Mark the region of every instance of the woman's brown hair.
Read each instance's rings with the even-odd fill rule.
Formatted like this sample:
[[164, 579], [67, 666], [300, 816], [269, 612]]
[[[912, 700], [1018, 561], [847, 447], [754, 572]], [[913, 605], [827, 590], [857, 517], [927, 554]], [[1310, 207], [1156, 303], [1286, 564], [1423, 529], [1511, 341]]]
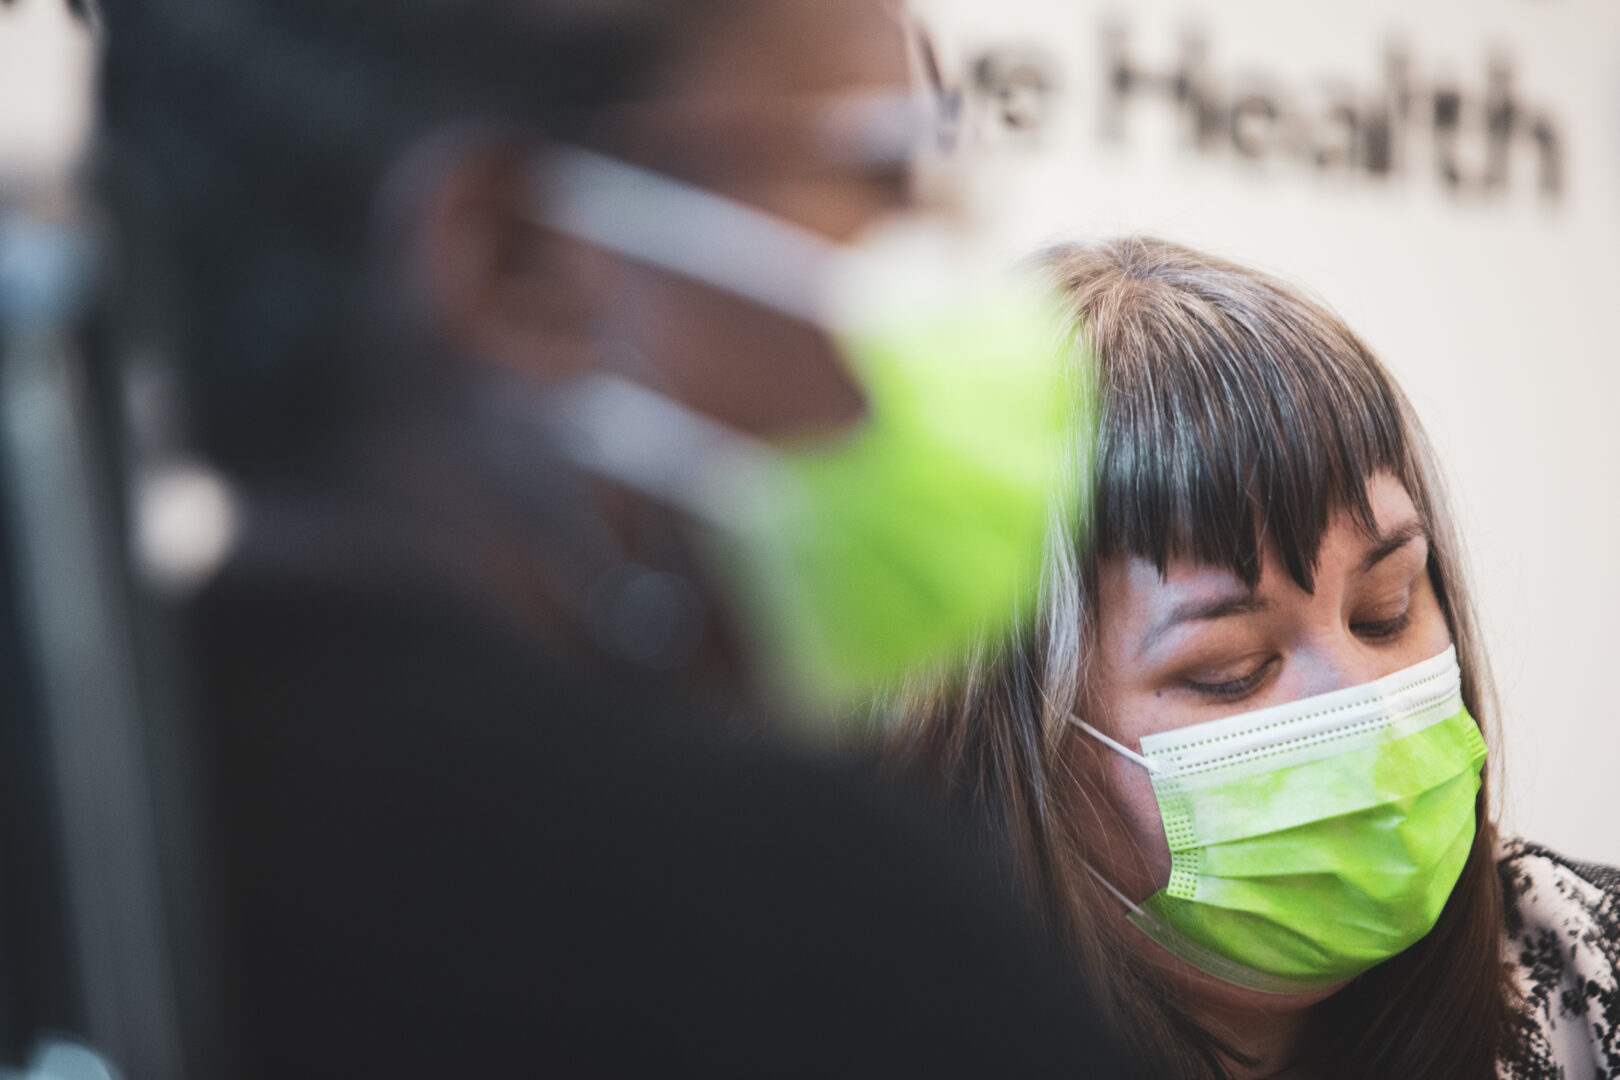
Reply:
[[[1163, 568], [1175, 556], [1226, 568], [1251, 585], [1258, 582], [1262, 549], [1273, 543], [1293, 581], [1310, 591], [1321, 540], [1332, 512], [1342, 509], [1371, 528], [1366, 482], [1376, 473], [1391, 473], [1404, 484], [1429, 532], [1431, 579], [1457, 649], [1465, 704], [1492, 740], [1493, 693], [1433, 455], [1408, 402], [1367, 347], [1329, 310], [1273, 278], [1165, 241], [1135, 238], [1054, 249], [1042, 260], [1068, 304], [1077, 335], [1075, 385], [1086, 388], [1095, 422], [1077, 435], [1070, 482], [1085, 487], [1079, 521], [1053, 521], [1039, 618], [1023, 641], [985, 644], [961, 678], [913, 687], [899, 706], [887, 751], [894, 762], [937, 777], [983, 833], [1012, 860], [1020, 883], [1074, 955], [1115, 1025], [1143, 1049], [1160, 1051], [1173, 1076], [1222, 1077], [1240, 1053], [1201, 1028], [1099, 915], [1112, 901], [1088, 874], [1096, 841], [1079, 826], [1076, 799], [1108, 813], [1094, 777], [1075, 774], [1070, 711], [1085, 708], [1088, 654], [1098, 615], [1092, 584], [1099, 560], [1137, 555]], [[1345, 1080], [1487, 1080], [1514, 1035], [1514, 1011], [1500, 951], [1503, 898], [1494, 860], [1495, 832], [1487, 782], [1478, 793], [1476, 838], [1461, 878], [1431, 934], [1312, 1009], [1303, 1066]]]

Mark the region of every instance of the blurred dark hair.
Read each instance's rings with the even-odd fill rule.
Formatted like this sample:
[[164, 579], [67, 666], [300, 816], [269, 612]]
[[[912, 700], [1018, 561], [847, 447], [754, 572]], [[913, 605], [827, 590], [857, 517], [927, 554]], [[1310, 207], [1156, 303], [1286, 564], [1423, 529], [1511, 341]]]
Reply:
[[102, 99], [104, 126], [99, 185], [117, 228], [125, 307], [158, 332], [180, 361], [194, 445], [229, 469], [253, 471], [321, 461], [359, 397], [391, 372], [366, 368], [353, 339], [364, 303], [368, 239], [379, 186], [391, 166], [419, 139], [449, 124], [475, 120], [545, 135], [567, 134], [595, 108], [641, 96], [682, 29], [725, 0], [106, 0]]

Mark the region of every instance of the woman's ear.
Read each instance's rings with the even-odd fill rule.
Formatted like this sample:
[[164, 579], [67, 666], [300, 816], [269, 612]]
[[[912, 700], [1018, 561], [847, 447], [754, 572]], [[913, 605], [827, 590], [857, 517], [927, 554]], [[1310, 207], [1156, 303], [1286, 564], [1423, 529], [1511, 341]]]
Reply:
[[457, 356], [500, 365], [518, 373], [549, 381], [588, 367], [594, 362], [593, 331], [617, 274], [613, 257], [540, 225], [534, 212], [532, 174], [537, 151], [531, 142], [485, 135], [442, 138], [415, 151], [398, 172], [388, 207], [395, 265], [408, 302], [419, 306], [424, 321]]

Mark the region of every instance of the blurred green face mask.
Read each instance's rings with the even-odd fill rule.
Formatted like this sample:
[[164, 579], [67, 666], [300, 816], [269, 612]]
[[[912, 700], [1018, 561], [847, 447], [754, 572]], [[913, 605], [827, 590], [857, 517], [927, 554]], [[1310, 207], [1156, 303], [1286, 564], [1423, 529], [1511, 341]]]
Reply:
[[1475, 801], [1487, 748], [1463, 703], [1454, 648], [1439, 656], [1369, 684], [1143, 738], [1139, 755], [1079, 720], [1079, 727], [1149, 770], [1173, 860], [1169, 884], [1137, 906], [1104, 880], [1103, 884], [1131, 909], [1130, 921], [1182, 960], [1236, 985], [1276, 993], [1305, 992], [1347, 980], [1408, 948], [1432, 929], [1463, 868], [1475, 836]]
[[824, 329], [866, 398], [866, 417], [851, 429], [820, 438], [768, 443], [725, 427], [649, 387], [633, 373], [584, 375], [554, 397], [563, 451], [586, 468], [680, 508], [700, 524], [705, 547], [761, 666], [800, 698], [833, 705], [860, 700], [918, 668], [957, 660], [977, 634], [999, 635], [1032, 610], [1051, 513], [1059, 464], [1074, 430], [1072, 377], [1062, 371], [1070, 335], [1050, 293], [1032, 281], [974, 273], [986, 261], [941, 227], [893, 231], [881, 240], [842, 246], [722, 197], [595, 155], [571, 150], [548, 157], [537, 202], [545, 223], [584, 241], [719, 289]]

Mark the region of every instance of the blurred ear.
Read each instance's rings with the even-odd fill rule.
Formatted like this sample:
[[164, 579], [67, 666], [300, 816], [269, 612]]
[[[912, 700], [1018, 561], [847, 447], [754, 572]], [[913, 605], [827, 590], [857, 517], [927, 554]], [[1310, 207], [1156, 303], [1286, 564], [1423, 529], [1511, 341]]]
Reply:
[[391, 215], [399, 232], [394, 246], [405, 274], [406, 296], [422, 306], [424, 319], [456, 354], [549, 381], [593, 364], [593, 328], [616, 274], [613, 258], [538, 224], [532, 211], [531, 172], [535, 156], [534, 144], [507, 138], [463, 138], [417, 151], [404, 167], [390, 203], [399, 211]]

